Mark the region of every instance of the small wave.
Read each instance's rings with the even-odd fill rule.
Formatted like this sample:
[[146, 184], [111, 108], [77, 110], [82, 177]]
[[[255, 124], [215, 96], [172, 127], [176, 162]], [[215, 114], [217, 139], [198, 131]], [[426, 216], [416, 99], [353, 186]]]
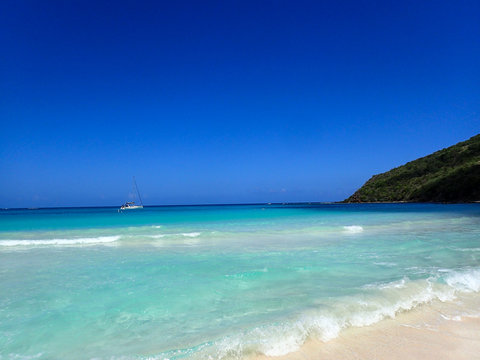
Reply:
[[[32, 355], [14, 354], [9, 354], [9, 359], [30, 360], [42, 358], [44, 354], [40, 352], [41, 353], [39, 353]], [[0, 359], [3, 359], [2, 355], [0, 355]]]
[[474, 309], [467, 309], [469, 310], [457, 311], [456, 311], [452, 314], [448, 314], [440, 313], [440, 315], [443, 319], [451, 321], [461, 321], [465, 318], [470, 318], [477, 319], [480, 317], [480, 313], [478, 310]]
[[268, 268], [264, 268], [262, 269], [255, 270], [242, 272], [238, 273], [230, 274], [223, 275], [227, 278], [242, 279], [247, 278], [251, 278], [260, 276], [263, 274], [268, 272]]
[[343, 226], [344, 231], [345, 233], [352, 234], [359, 233], [364, 231], [364, 229], [362, 226], [356, 225], [352, 225], [348, 226]]
[[471, 292], [480, 292], [480, 269], [472, 269], [474, 270], [462, 271], [451, 271], [450, 275], [446, 276], [445, 280], [447, 284], [455, 289], [460, 291]]
[[202, 234], [199, 232], [193, 232], [189, 233], [172, 233], [168, 234], [168, 233], [161, 234], [145, 235], [146, 237], [155, 239], [167, 237], [168, 238], [172, 238], [185, 237], [192, 238], [200, 236]]
[[393, 267], [397, 266], [397, 263], [389, 262], [374, 262], [373, 264], [375, 265], [389, 267]]
[[87, 238], [65, 239], [53, 239], [31, 240], [4, 240], [0, 241], [0, 246], [10, 247], [19, 246], [27, 246], [50, 245], [71, 245], [94, 244], [98, 244], [109, 243], [117, 241], [121, 236], [100, 236], [102, 237]]
[[397, 288], [395, 289], [405, 288], [406, 284], [406, 281], [410, 280], [408, 278], [403, 278], [403, 279], [396, 281], [389, 282], [385, 283], [376, 283], [364, 285], [362, 288], [367, 289], [390, 289]]
[[464, 252], [476, 252], [480, 251], [480, 248], [453, 248], [453, 250]]
[[198, 232], [192, 232], [190, 233], [181, 233], [180, 235], [187, 237], [197, 237], [202, 233]]
[[446, 320], [453, 321], [462, 321], [462, 317], [459, 315], [450, 316], [448, 315], [440, 314], [441, 317]]

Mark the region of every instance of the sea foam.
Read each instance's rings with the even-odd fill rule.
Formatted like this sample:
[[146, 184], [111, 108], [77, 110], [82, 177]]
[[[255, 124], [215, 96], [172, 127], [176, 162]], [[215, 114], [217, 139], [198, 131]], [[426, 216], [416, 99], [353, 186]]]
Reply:
[[473, 270], [461, 271], [454, 271], [449, 274], [445, 279], [446, 283], [457, 290], [461, 291], [470, 292], [480, 292], [480, 269], [471, 269]]
[[199, 236], [202, 234], [199, 232], [193, 232], [189, 233], [169, 233], [148, 235], [144, 235], [150, 238], [158, 239], [159, 238], [166, 238], [164, 237], [171, 238], [176, 238], [181, 237], [194, 238]]
[[352, 234], [359, 233], [364, 231], [364, 229], [362, 226], [356, 225], [352, 225], [348, 226], [344, 226], [343, 228], [345, 233]]
[[197, 237], [202, 233], [198, 232], [192, 232], [190, 233], [183, 233], [180, 235], [187, 237]]
[[166, 236], [165, 234], [158, 234], [154, 235], [147, 235], [148, 237], [156, 239], [158, 238], [162, 238]]

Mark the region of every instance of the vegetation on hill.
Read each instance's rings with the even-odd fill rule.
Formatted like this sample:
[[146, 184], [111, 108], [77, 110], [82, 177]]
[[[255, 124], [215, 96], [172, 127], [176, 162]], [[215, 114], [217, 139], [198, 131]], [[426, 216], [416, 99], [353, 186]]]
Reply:
[[396, 201], [419, 202], [468, 202], [480, 200], [480, 134], [465, 141], [413, 161], [384, 173], [372, 176], [365, 184], [344, 202], [391, 202]]

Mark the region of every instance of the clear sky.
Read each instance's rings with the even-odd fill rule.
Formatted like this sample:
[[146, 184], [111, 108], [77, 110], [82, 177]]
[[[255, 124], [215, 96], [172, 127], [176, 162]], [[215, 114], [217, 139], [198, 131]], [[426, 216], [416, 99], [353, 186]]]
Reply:
[[480, 133], [480, 1], [191, 1], [4, 1], [0, 2], [0, 207], [119, 205], [126, 200], [135, 174], [145, 204], [227, 203], [342, 200], [364, 183], [369, 177]]

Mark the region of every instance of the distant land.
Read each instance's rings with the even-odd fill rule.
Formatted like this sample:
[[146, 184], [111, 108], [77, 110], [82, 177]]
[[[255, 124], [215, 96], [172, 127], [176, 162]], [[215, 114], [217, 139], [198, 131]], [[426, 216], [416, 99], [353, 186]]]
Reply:
[[375, 202], [444, 202], [448, 203], [480, 201], [480, 134], [459, 143], [380, 174], [372, 176], [361, 188], [343, 202], [350, 203]]

